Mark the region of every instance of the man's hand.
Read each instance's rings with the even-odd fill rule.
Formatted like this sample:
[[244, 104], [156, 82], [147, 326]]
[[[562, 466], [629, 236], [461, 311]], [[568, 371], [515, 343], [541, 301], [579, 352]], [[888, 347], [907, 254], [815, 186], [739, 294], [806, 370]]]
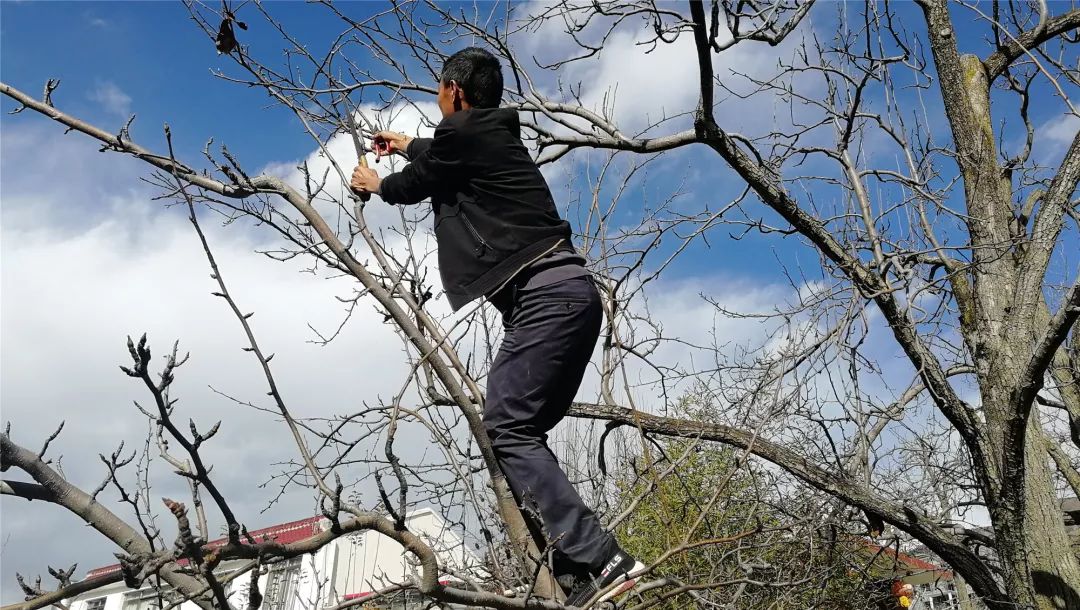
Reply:
[[369, 193], [378, 194], [381, 186], [381, 179], [375, 170], [358, 165], [354, 170], [351, 178], [350, 185], [351, 189], [358, 194]]
[[396, 153], [404, 155], [409, 144], [413, 138], [400, 133], [387, 131], [379, 131], [373, 135], [373, 148], [378, 158]]

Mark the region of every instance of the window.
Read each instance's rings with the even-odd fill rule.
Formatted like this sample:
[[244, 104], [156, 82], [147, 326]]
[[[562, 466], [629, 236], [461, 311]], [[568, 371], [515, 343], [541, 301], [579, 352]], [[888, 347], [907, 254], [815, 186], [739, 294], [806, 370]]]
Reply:
[[174, 593], [171, 588], [159, 590], [153, 587], [147, 588], [125, 594], [122, 610], [159, 610], [180, 599], [180, 596]]
[[426, 606], [423, 595], [419, 591], [411, 590], [407, 590], [400, 594], [396, 595], [390, 607], [393, 610], [406, 610], [419, 609]]
[[920, 585], [916, 599], [918, 602], [914, 608], [921, 610], [954, 610], [957, 606], [955, 595], [955, 589], [952, 583], [943, 582]]
[[428, 603], [423, 595], [418, 591], [410, 589], [405, 591], [398, 592], [382, 597], [375, 601], [371, 607], [376, 610], [417, 610], [428, 607]]
[[95, 598], [97, 599], [88, 600], [85, 606], [85, 610], [104, 610], [106, 599], [105, 597]]
[[955, 607], [951, 596], [945, 593], [933, 596], [930, 601], [930, 606], [935, 610], [949, 610]]
[[298, 557], [273, 565], [270, 569], [263, 594], [262, 610], [287, 610], [291, 605], [296, 595], [297, 585], [299, 577], [301, 559]]

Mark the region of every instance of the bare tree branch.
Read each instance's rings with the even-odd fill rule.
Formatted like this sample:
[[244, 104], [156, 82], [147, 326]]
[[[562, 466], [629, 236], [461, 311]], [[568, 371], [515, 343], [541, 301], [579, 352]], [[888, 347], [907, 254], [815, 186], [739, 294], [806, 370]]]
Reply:
[[1011, 63], [1029, 51], [1052, 39], [1080, 28], [1080, 9], [1074, 9], [1066, 13], [1040, 23], [1040, 27], [1021, 33], [1016, 39], [1006, 42], [1002, 48], [986, 58], [983, 62], [988, 79], [991, 83], [1004, 73]]

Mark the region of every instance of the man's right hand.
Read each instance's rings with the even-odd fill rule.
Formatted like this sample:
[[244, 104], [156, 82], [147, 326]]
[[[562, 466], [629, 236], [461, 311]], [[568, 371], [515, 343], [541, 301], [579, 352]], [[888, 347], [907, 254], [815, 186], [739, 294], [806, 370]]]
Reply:
[[386, 156], [395, 153], [405, 155], [407, 147], [413, 138], [400, 133], [387, 131], [379, 131], [373, 135], [373, 149], [378, 157]]

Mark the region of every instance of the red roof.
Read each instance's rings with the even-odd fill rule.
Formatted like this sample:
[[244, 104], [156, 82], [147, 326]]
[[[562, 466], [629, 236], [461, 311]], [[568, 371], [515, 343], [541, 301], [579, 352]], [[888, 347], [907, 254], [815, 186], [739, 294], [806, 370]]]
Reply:
[[891, 547], [884, 547], [868, 542], [867, 545], [876, 553], [890, 557], [898, 561], [911, 569], [924, 571], [941, 572], [947, 577], [951, 577], [951, 571], [947, 569], [910, 555], [898, 551]]
[[[266, 537], [280, 544], [289, 544], [301, 541], [321, 531], [319, 524], [323, 517], [317, 516], [285, 523], [249, 532], [252, 538], [261, 543]], [[90, 570], [87, 574], [87, 578], [100, 576], [116, 572], [121, 568], [119, 563]], [[206, 546], [213, 548], [223, 546], [228, 539], [224, 537], [210, 542]], [[187, 560], [179, 560], [182, 565]]]

